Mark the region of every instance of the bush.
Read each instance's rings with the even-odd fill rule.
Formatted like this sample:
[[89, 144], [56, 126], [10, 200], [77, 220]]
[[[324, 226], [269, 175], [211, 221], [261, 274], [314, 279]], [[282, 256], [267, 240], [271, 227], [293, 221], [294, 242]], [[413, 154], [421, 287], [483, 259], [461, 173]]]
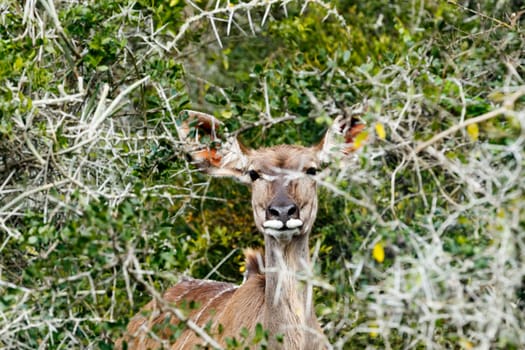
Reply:
[[316, 298], [317, 314], [334, 349], [389, 348], [522, 348], [525, 344], [523, 325], [525, 217], [523, 168], [525, 118], [523, 76], [523, 12], [518, 1], [445, 2], [435, 1], [392, 2], [388, 1], [221, 2], [210, 7], [204, 1], [104, 1], [2, 3], [0, 35], [0, 344], [2, 348], [111, 348], [129, 320], [151, 298], [152, 290], [162, 291], [185, 275], [241, 282], [242, 248], [263, 245], [252, 220], [248, 189], [228, 179], [213, 180], [194, 169], [186, 160], [175, 128], [180, 110], [188, 107], [213, 113], [246, 144], [255, 147], [284, 143], [315, 144], [336, 115], [362, 109], [361, 118], [367, 123], [366, 136], [353, 162], [333, 164], [321, 184], [319, 216], [311, 238], [319, 282]]

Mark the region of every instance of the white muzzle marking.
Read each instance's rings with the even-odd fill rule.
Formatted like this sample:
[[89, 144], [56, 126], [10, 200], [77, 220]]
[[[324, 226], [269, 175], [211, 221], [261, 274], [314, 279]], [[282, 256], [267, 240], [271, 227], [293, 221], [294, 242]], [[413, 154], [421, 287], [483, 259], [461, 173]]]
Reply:
[[298, 236], [301, 233], [300, 228], [303, 224], [302, 220], [296, 219], [291, 219], [286, 222], [286, 229], [283, 229], [284, 225], [280, 220], [268, 220], [263, 223], [264, 233], [275, 238], [276, 239], [281, 242], [286, 243], [290, 242], [294, 236]]
[[263, 223], [263, 227], [271, 229], [279, 230], [280, 229], [284, 226], [283, 222], [279, 220], [268, 220]]
[[294, 236], [298, 236], [300, 234], [300, 230], [298, 229], [286, 230], [277, 230], [270, 228], [265, 228], [264, 233], [268, 235], [273, 237], [279, 241], [285, 243], [289, 243], [292, 239]]
[[298, 228], [302, 226], [303, 224], [302, 220], [296, 219], [291, 219], [286, 222], [286, 227], [290, 229]]

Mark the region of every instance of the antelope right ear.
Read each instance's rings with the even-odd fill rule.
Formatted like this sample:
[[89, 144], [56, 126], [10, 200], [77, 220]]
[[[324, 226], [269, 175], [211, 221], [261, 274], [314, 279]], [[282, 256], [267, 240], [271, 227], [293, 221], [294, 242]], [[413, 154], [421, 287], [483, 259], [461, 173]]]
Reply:
[[356, 138], [365, 128], [364, 122], [356, 115], [350, 116], [338, 116], [334, 121], [322, 140], [316, 147], [318, 150], [318, 158], [323, 163], [328, 163], [334, 155], [345, 156], [357, 150], [357, 147], [354, 142]]
[[184, 150], [191, 158], [193, 163], [200, 169], [205, 172], [215, 176], [232, 176], [244, 181], [247, 165], [247, 155], [250, 151], [240, 144], [235, 137], [222, 138], [221, 132], [224, 124], [211, 115], [200, 112], [188, 110], [184, 110], [179, 115], [182, 122], [177, 127], [179, 138], [184, 144]]

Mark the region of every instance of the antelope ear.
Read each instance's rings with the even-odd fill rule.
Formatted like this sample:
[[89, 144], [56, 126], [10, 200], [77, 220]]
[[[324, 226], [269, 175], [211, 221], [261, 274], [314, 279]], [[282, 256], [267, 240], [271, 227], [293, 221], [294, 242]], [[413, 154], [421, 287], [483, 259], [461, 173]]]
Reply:
[[200, 112], [188, 110], [184, 110], [179, 115], [181, 122], [177, 127], [179, 138], [184, 144], [184, 150], [191, 158], [193, 163], [201, 170], [215, 176], [232, 176], [244, 180], [244, 174], [247, 167], [247, 155], [249, 150], [242, 146], [235, 137], [222, 137], [221, 129], [224, 129], [223, 123], [211, 115]]
[[322, 141], [317, 146], [319, 160], [323, 163], [329, 162], [334, 155], [345, 156], [357, 150], [360, 146], [355, 142], [358, 135], [365, 129], [365, 125], [363, 121], [355, 115], [351, 116], [338, 116], [334, 121], [332, 125], [326, 133]]

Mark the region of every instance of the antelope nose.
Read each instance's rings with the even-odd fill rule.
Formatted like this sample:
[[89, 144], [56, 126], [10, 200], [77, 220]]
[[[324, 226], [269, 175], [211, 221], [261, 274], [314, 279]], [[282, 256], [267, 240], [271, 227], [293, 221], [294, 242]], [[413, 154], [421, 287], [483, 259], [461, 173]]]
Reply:
[[282, 222], [285, 226], [287, 221], [291, 219], [297, 219], [299, 213], [298, 208], [296, 204], [290, 203], [292, 204], [274, 205], [270, 205], [267, 209], [267, 220], [278, 220]]

